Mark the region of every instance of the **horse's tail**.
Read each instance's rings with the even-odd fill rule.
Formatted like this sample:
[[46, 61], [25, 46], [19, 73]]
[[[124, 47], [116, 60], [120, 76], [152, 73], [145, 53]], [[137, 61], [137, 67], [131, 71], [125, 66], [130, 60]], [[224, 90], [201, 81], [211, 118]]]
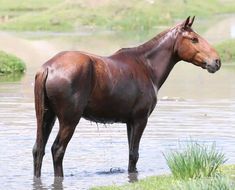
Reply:
[[42, 69], [36, 74], [35, 79], [34, 96], [35, 94], [35, 107], [37, 123], [37, 130], [36, 141], [33, 149], [34, 165], [34, 176], [39, 177], [40, 177], [41, 173], [41, 170], [42, 160], [45, 153], [45, 147], [49, 136], [53, 125], [54, 125], [55, 119], [55, 115], [53, 111], [50, 107], [48, 103], [49, 102], [48, 98], [46, 94], [46, 84], [48, 73], [48, 69], [46, 68], [47, 69]]
[[45, 98], [46, 94], [45, 85], [48, 74], [48, 69], [46, 68], [47, 69], [43, 69], [38, 72], [35, 77], [35, 85], [34, 89], [35, 103], [35, 107], [37, 122], [37, 127], [42, 126], [44, 114], [45, 106]]

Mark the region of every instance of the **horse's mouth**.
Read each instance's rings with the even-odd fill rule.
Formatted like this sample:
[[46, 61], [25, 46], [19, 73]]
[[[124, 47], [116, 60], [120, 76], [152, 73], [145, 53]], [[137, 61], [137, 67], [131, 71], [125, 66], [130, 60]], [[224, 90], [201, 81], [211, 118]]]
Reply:
[[209, 64], [205, 62], [204, 62], [202, 66], [203, 69], [205, 69], [210, 73], [214, 73], [220, 69], [220, 67], [216, 64]]

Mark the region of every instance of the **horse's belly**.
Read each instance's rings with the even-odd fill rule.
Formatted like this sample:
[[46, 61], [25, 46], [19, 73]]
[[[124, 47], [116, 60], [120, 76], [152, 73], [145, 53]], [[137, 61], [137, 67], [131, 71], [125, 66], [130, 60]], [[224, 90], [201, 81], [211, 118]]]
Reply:
[[126, 117], [115, 116], [107, 115], [100, 115], [92, 113], [88, 113], [84, 112], [82, 116], [84, 118], [90, 121], [92, 121], [98, 123], [126, 123], [127, 121]]
[[116, 123], [114, 122], [126, 123], [128, 120], [131, 114], [131, 111], [128, 109], [123, 107], [123, 108], [117, 105], [115, 106], [103, 106], [99, 107], [99, 106], [94, 107], [90, 107], [89, 104], [85, 109], [83, 113], [82, 117], [88, 120], [100, 123]]

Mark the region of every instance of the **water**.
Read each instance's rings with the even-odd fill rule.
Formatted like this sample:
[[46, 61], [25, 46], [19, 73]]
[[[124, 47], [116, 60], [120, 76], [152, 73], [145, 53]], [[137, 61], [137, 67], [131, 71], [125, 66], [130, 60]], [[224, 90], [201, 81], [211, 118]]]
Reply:
[[[28, 69], [26, 74], [21, 81], [0, 82], [0, 175], [1, 189], [15, 189], [19, 190], [30, 189], [87, 189], [90, 187], [98, 185], [119, 184], [125, 183], [136, 178], [140, 179], [147, 176], [165, 173], [170, 173], [162, 153], [168, 151], [177, 147], [179, 141], [186, 141], [191, 138], [208, 143], [215, 141], [219, 149], [226, 153], [228, 160], [227, 164], [235, 164], [235, 87], [234, 83], [235, 79], [235, 67], [230, 64], [225, 64], [219, 72], [215, 74], [210, 74], [206, 71], [187, 63], [179, 63], [173, 70], [169, 78], [163, 86], [159, 94], [160, 99], [156, 108], [149, 119], [148, 125], [141, 141], [140, 154], [138, 165], [139, 172], [138, 176], [128, 176], [127, 170], [128, 156], [126, 128], [124, 124], [100, 125], [83, 120], [79, 124], [66, 152], [64, 162], [64, 167], [65, 179], [62, 181], [53, 177], [53, 169], [50, 148], [58, 131], [58, 123], [55, 124], [46, 148], [46, 153], [43, 164], [41, 181], [37, 180], [33, 181], [33, 163], [31, 151], [35, 140], [36, 126], [33, 98], [33, 90], [34, 74], [41, 63], [47, 56], [39, 54], [41, 58], [37, 60], [35, 54], [27, 54], [26, 60], [34, 60], [32, 61], [27, 61]], [[116, 44], [109, 48], [113, 51]], [[104, 51], [98, 50], [103, 53]]]

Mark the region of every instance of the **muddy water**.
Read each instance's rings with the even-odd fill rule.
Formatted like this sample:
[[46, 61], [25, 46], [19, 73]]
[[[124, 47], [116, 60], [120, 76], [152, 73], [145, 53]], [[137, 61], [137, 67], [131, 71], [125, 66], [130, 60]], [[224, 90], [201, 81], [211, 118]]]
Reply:
[[[186, 141], [191, 138], [208, 143], [215, 141], [219, 149], [222, 149], [226, 154], [229, 163], [235, 164], [235, 72], [235, 67], [231, 64], [227, 64], [217, 73], [212, 75], [201, 69], [187, 63], [180, 63], [176, 65], [167, 81], [163, 86], [159, 94], [159, 101], [157, 106], [150, 118], [148, 125], [141, 141], [140, 156], [138, 164], [139, 173], [138, 176], [128, 176], [127, 171], [128, 151], [127, 146], [126, 129], [125, 125], [120, 124], [106, 125], [98, 125], [85, 120], [81, 120], [69, 145], [65, 156], [64, 163], [65, 178], [63, 182], [57, 179], [54, 181], [51, 155], [50, 148], [57, 133], [58, 129], [58, 122], [54, 127], [46, 149], [46, 154], [44, 158], [41, 181], [37, 180], [33, 180], [32, 156], [31, 151], [35, 139], [36, 125], [33, 100], [33, 80], [36, 69], [49, 54], [38, 54], [39, 60], [35, 59], [36, 53], [33, 48], [34, 54], [28, 53], [25, 59], [28, 65], [28, 69], [26, 74], [23, 79], [17, 82], [0, 82], [0, 175], [1, 189], [71, 189], [86, 189], [97, 185], [118, 184], [127, 182], [135, 178], [141, 179], [147, 176], [169, 172], [162, 153], [174, 148], [177, 146], [179, 141]], [[107, 50], [99, 50], [99, 42], [97, 42], [96, 52], [107, 53], [116, 49], [118, 43], [112, 43]], [[79, 45], [85, 49], [87, 44], [84, 43]], [[27, 49], [27, 43], [23, 45]], [[31, 50], [31, 44], [27, 50]], [[47, 52], [47, 47], [43, 47]]]

